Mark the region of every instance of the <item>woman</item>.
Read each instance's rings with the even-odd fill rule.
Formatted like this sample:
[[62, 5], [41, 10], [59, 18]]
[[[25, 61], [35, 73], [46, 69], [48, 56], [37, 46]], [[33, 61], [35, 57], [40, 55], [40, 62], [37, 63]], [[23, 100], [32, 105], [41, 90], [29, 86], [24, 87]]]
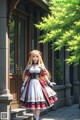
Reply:
[[49, 81], [50, 80], [50, 76], [49, 72], [46, 68], [44, 64], [42, 59], [42, 55], [40, 51], [36, 50], [34, 50], [30, 52], [29, 57], [28, 63], [23, 73], [23, 78], [24, 80], [23, 85], [21, 89], [22, 95], [20, 99], [22, 102], [22, 106], [28, 108], [28, 109], [32, 109], [34, 116], [34, 120], [39, 120], [40, 112], [41, 109], [45, 109], [49, 107], [50, 106], [52, 106], [57, 99], [56, 92], [53, 90], [52, 90], [50, 86], [52, 86], [56, 84]]

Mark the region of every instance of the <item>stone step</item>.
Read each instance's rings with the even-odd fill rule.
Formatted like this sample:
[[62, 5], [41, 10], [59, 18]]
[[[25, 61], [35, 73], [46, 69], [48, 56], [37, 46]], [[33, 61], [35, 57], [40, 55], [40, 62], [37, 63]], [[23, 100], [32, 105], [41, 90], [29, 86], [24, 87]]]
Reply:
[[24, 108], [19, 108], [11, 110], [11, 120], [33, 120], [33, 114], [29, 112]]
[[19, 115], [23, 115], [23, 112], [26, 112], [26, 109], [24, 108], [18, 108], [11, 110], [11, 118], [13, 118]]
[[15, 116], [17, 117], [10, 119], [13, 120], [33, 120], [33, 117], [32, 116], [22, 115], [20, 116]]
[[11, 120], [28, 120], [28, 117], [26, 116], [16, 116], [15, 118], [11, 118]]
[[[30, 111], [26, 110], [26, 108], [19, 108], [11, 110], [11, 120], [33, 120], [33, 113]], [[45, 110], [41, 110], [40, 115], [40, 116], [44, 116], [43, 115], [48, 113], [48, 111], [50, 111], [48, 107], [47, 111], [45, 108]]]

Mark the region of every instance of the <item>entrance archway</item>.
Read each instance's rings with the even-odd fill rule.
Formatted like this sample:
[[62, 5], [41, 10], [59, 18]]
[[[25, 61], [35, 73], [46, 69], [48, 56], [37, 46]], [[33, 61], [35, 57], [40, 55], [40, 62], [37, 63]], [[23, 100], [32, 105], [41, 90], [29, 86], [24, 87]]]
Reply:
[[20, 88], [21, 90], [22, 81], [23, 83], [22, 78], [22, 72], [24, 68], [26, 59], [25, 57], [25, 53], [27, 46], [26, 47], [27, 43], [26, 44], [27, 40], [27, 33], [26, 35], [27, 31], [27, 15], [26, 15], [23, 13], [22, 13], [16, 9], [18, 4], [21, 1], [19, 0], [14, 0], [16, 1], [11, 1], [11, 3], [9, 3], [11, 8], [10, 10], [9, 17], [9, 31], [10, 47], [10, 72], [9, 79], [10, 83], [9, 81], [10, 86], [9, 84], [10, 88], [9, 86], [10, 91], [13, 96], [13, 99], [11, 103], [11, 107], [12, 109], [15, 108], [19, 107], [20, 103], [20, 99], [19, 101], [21, 95]]

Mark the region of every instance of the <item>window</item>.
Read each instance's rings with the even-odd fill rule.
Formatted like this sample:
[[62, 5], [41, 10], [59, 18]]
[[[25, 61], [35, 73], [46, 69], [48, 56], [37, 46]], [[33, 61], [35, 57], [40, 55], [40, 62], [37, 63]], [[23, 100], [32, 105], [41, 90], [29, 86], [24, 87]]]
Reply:
[[10, 29], [10, 72], [13, 73], [15, 72], [14, 68], [15, 60], [14, 62], [15, 58], [14, 52], [15, 50], [15, 18], [16, 20], [15, 16], [12, 16], [11, 20]]
[[18, 29], [19, 33], [19, 39], [18, 44], [19, 42], [18, 50], [19, 48], [18, 56], [19, 54], [18, 58], [19, 62], [19, 66], [21, 66], [22, 72], [24, 70], [24, 66], [25, 58], [25, 19], [21, 18], [19, 18], [19, 31]]

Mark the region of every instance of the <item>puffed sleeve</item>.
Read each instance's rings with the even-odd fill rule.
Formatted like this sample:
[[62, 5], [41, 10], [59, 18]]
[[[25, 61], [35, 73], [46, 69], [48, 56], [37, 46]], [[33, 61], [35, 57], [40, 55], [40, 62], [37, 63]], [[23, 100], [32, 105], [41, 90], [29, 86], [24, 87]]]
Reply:
[[47, 73], [43, 65], [41, 65], [41, 76], [43, 76], [47, 75]]
[[47, 75], [47, 74], [46, 70], [41, 70], [41, 74], [42, 76]]
[[30, 74], [29, 70], [26, 70], [25, 72], [25, 76], [30, 76]]

